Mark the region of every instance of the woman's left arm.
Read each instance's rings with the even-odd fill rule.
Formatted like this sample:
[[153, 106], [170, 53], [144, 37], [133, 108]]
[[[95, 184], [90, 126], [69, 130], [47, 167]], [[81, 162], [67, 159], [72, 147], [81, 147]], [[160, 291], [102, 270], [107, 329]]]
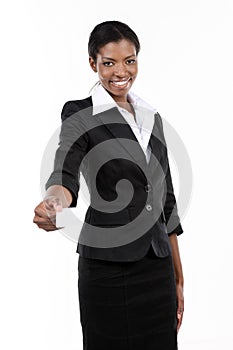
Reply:
[[172, 256], [174, 268], [176, 285], [177, 307], [177, 332], [178, 332], [182, 322], [184, 307], [184, 298], [183, 291], [184, 281], [181, 261], [180, 256], [178, 243], [177, 236], [183, 233], [183, 229], [181, 225], [180, 220], [178, 213], [177, 205], [175, 196], [170, 169], [169, 161], [166, 142], [163, 129], [163, 124], [162, 119], [159, 113], [156, 114], [157, 117], [156, 119], [159, 123], [158, 124], [161, 134], [160, 133], [162, 143], [165, 147], [165, 157], [164, 157], [166, 173], [165, 176], [166, 189], [165, 194], [165, 199], [163, 208], [163, 212], [168, 234], [172, 250]]
[[184, 305], [184, 293], [183, 295], [184, 280], [182, 266], [179, 250], [178, 242], [176, 233], [172, 233], [174, 234], [169, 235], [169, 238], [172, 250], [172, 256], [174, 268], [176, 285], [177, 303], [177, 317], [178, 321], [177, 328], [177, 332], [179, 331], [182, 321], [183, 317]]

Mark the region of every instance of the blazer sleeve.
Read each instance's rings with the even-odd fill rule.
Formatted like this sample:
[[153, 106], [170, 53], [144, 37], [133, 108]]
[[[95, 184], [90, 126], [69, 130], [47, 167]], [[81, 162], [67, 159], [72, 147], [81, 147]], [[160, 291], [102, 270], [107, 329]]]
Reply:
[[85, 128], [85, 124], [81, 116], [77, 113], [79, 110], [77, 105], [72, 101], [67, 101], [62, 108], [61, 117], [62, 122], [58, 146], [55, 154], [54, 167], [50, 176], [45, 185], [46, 190], [53, 185], [61, 185], [67, 188], [70, 192], [72, 196], [72, 201], [69, 207], [74, 207], [77, 205], [78, 193], [80, 186], [80, 168], [82, 160], [87, 152], [88, 144], [88, 136]]
[[164, 134], [163, 127], [162, 119], [159, 113], [157, 113], [159, 123], [162, 137], [162, 142], [164, 143], [165, 149], [165, 155], [166, 169], [167, 169], [165, 177], [166, 185], [166, 190], [163, 208], [163, 212], [165, 217], [165, 222], [167, 226], [167, 232], [169, 236], [175, 232], [177, 236], [183, 233], [183, 229], [181, 225], [180, 220], [178, 213], [176, 198], [175, 197], [170, 168], [166, 142]]

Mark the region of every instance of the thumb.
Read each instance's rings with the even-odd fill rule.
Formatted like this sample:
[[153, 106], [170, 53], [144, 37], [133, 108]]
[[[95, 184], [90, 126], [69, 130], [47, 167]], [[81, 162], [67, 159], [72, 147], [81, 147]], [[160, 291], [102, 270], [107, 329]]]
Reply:
[[49, 210], [62, 211], [62, 204], [60, 198], [59, 198], [55, 196], [50, 196], [46, 198], [45, 201], [46, 208]]
[[62, 205], [61, 203], [55, 203], [54, 206], [54, 210], [55, 208], [56, 212], [62, 212], [62, 208], [63, 210]]

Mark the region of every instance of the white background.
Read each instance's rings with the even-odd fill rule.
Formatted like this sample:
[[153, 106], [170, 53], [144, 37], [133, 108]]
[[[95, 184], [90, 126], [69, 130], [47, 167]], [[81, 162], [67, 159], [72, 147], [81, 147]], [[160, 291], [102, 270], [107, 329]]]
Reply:
[[[134, 91], [156, 107], [160, 113], [177, 131], [184, 143], [192, 163], [193, 179], [192, 198], [188, 209], [182, 219], [184, 234], [178, 237], [185, 279], [185, 312], [182, 326], [178, 336], [179, 350], [229, 350], [233, 348], [232, 322], [233, 312], [232, 297], [233, 293], [232, 274], [232, 182], [232, 108], [233, 76], [232, 61], [233, 7], [231, 1], [199, 0], [159, 0], [138, 3], [134, 1], [92, 1], [80, 2], [72, 0], [27, 0], [3, 2], [0, 9], [1, 55], [1, 230], [0, 263], [1, 274], [0, 325], [1, 332], [0, 347], [5, 350], [18, 348], [39, 350], [82, 349], [82, 336], [79, 318], [76, 244], [57, 231], [49, 233], [40, 229], [32, 222], [36, 205], [41, 201], [40, 175], [42, 155], [49, 139], [60, 124], [60, 115], [63, 104], [68, 100], [85, 98], [98, 77], [88, 67], [87, 43], [90, 32], [98, 22], [116, 19], [127, 23], [136, 31], [141, 42], [142, 49], [139, 55], [140, 72], [134, 86]], [[175, 189], [177, 193], [175, 166], [172, 165]]]

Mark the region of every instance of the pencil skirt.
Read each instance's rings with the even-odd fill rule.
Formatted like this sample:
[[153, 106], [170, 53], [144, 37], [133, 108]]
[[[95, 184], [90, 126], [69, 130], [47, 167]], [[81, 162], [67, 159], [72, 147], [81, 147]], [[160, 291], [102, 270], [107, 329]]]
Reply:
[[151, 245], [146, 255], [138, 261], [118, 262], [86, 258], [79, 256], [78, 267], [78, 290], [80, 317], [83, 339], [83, 350], [178, 350], [177, 342], [176, 291], [173, 262], [171, 255], [162, 258], [155, 255]]

